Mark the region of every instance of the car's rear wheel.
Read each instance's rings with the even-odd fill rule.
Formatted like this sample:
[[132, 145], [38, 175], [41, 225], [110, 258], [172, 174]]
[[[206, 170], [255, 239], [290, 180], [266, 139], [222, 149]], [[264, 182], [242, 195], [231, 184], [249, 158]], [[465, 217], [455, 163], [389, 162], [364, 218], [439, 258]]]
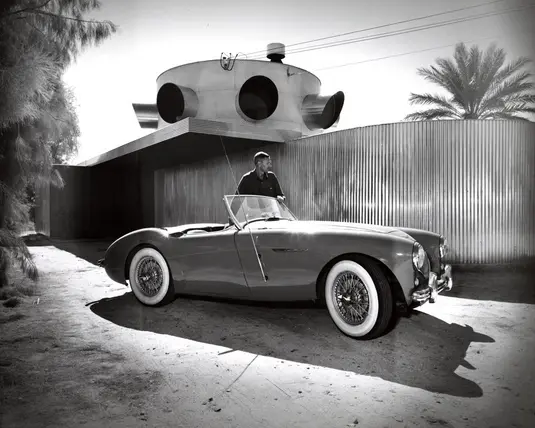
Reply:
[[388, 327], [390, 321], [393, 314], [393, 298], [390, 286], [387, 279], [381, 269], [372, 261], [365, 259], [359, 259], [358, 261], [350, 260], [343, 260], [335, 264], [328, 273], [325, 282], [325, 302], [331, 317], [336, 326], [345, 334], [351, 337], [361, 339], [371, 339], [382, 335]]
[[153, 248], [147, 247], [138, 250], [132, 258], [129, 268], [129, 278], [130, 286], [136, 298], [142, 303], [149, 306], [159, 306], [167, 303], [174, 298], [174, 287], [172, 277], [166, 261], [162, 254]]

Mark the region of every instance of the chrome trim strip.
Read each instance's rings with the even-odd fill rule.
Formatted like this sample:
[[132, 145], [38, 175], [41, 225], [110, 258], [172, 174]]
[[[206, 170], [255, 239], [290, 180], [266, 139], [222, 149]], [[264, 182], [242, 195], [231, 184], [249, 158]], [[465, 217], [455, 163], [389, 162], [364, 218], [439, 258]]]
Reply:
[[272, 251], [277, 252], [307, 252], [308, 250], [309, 249], [291, 248], [272, 248]]

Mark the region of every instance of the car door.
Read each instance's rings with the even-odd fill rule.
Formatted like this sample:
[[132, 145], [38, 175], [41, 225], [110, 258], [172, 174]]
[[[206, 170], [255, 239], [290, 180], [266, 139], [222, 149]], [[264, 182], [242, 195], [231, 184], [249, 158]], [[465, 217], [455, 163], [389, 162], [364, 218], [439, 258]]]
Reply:
[[171, 245], [173, 249], [170, 262], [175, 277], [181, 278], [180, 292], [188, 294], [243, 298], [248, 296], [249, 290], [242, 269], [239, 257], [234, 242], [234, 236], [237, 230], [234, 226], [221, 231], [209, 232], [190, 232], [177, 238], [173, 238]]
[[[264, 221], [254, 222], [237, 232], [235, 238], [236, 246], [251, 293], [255, 298], [273, 300], [314, 299], [316, 290], [315, 285], [320, 268], [317, 264], [315, 253], [311, 247], [312, 239], [311, 235], [292, 230], [291, 222], [282, 219], [281, 221]], [[267, 279], [263, 279], [259, 259]], [[255, 247], [259, 255], [258, 259], [255, 254]]]

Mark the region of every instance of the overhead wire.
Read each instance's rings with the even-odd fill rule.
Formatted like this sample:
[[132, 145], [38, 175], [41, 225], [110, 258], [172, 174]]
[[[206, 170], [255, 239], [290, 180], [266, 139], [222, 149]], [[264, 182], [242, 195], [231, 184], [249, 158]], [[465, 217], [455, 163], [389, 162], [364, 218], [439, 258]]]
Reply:
[[[421, 26], [388, 32], [367, 36], [325, 44], [302, 48], [301, 49], [285, 51], [286, 54], [293, 54], [306, 52], [344, 45], [390, 37], [429, 29], [442, 27], [455, 24], [484, 18], [492, 16], [502, 15], [506, 13], [524, 10], [535, 7], [535, 3], [532, 3], [523, 7], [503, 10], [494, 12], [489, 12], [482, 14], [459, 18], [452, 20], [429, 24]], [[257, 58], [248, 58], [252, 60]]]
[[302, 48], [304, 49], [288, 52], [294, 54], [323, 49], [331, 47], [339, 46], [384, 38], [426, 30], [434, 28], [444, 27], [445, 26], [484, 18], [492, 16], [496, 16], [511, 12], [519, 11], [535, 7], [535, 3], [531, 5], [515, 9], [510, 9], [498, 12], [493, 12], [485, 14], [474, 16], [438, 23], [411, 28], [388, 33], [383, 33], [366, 37], [344, 41], [327, 45], [314, 46], [309, 48]]
[[[288, 48], [301, 45], [334, 38], [341, 37], [362, 32], [374, 30], [387, 27], [421, 20], [463, 11], [486, 6], [498, 3], [502, 3], [510, 0], [493, 0], [495, 1], [481, 3], [479, 4], [432, 14], [395, 22], [352, 31], [310, 40], [286, 45], [285, 47]], [[256, 56], [260, 54], [264, 55], [266, 52], [269, 53], [270, 49], [266, 50], [261, 50], [245, 54], [245, 56]]]
[[[315, 68], [314, 72], [324, 71], [334, 69], [342, 68], [348, 66], [356, 65], [399, 57], [430, 51], [435, 50], [456, 46], [459, 42], [456, 42], [445, 45], [438, 46], [406, 52], [398, 54], [389, 55], [382, 57], [374, 58], [353, 62], [341, 64], [333, 66], [316, 69]], [[497, 39], [507, 36], [504, 34], [498, 35], [473, 39], [465, 41], [463, 43], [472, 43], [483, 40], [488, 40]]]

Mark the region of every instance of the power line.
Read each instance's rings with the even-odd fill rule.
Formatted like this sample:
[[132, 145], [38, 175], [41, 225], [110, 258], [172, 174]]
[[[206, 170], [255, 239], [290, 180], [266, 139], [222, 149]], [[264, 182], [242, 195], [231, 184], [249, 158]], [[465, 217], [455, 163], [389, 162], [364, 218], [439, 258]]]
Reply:
[[[334, 66], [322, 68], [314, 70], [314, 72], [324, 71], [329, 70], [341, 68], [348, 66], [357, 65], [372, 62], [403, 56], [440, 49], [457, 45], [460, 41], [455, 43], [418, 50], [397, 54], [355, 62], [346, 63]], [[464, 43], [473, 43], [477, 41], [485, 40], [489, 40], [501, 38], [506, 35], [500, 35], [498, 36], [493, 36], [481, 38], [473, 39], [468, 41], [464, 41]]]
[[288, 52], [294, 54], [317, 50], [361, 42], [368, 41], [405, 34], [437, 28], [459, 23], [480, 19], [492, 16], [502, 15], [509, 12], [513, 12], [531, 8], [535, 6], [535, 4], [531, 4], [521, 8], [511, 9], [495, 12], [490, 12], [485, 14], [475, 15], [463, 18], [431, 24], [391, 32], [387, 32], [348, 40], [304, 48]]
[[[446, 21], [400, 30], [356, 38], [342, 41], [302, 48], [292, 51], [286, 53], [294, 54], [323, 49], [333, 47], [373, 40], [421, 31], [450, 25], [484, 18], [492, 16], [502, 15], [506, 13], [524, 10], [534, 7], [535, 3], [519, 8], [502, 10], [497, 12], [489, 12], [484, 14], [474, 15], [463, 18], [458, 18], [454, 20]], [[259, 58], [249, 58], [252, 59], [261, 59]]]
[[492, 16], [501, 15], [505, 13], [524, 10], [535, 6], [535, 4], [531, 4], [520, 8], [501, 10], [503, 11], [492, 12], [461, 18], [454, 19], [454, 20], [438, 22], [439, 23], [427, 24], [422, 26], [388, 32], [367, 36], [336, 42], [307, 47], [288, 52], [293, 54], [328, 48], [338, 46], [373, 40], [421, 31], [434, 28], [437, 28], [454, 24], [464, 22], [480, 19]]
[[[481, 7], [497, 3], [501, 3], [509, 0], [493, 0], [495, 1], [481, 3], [476, 5], [465, 7], [448, 11], [437, 13], [409, 19], [367, 28], [325, 37], [310, 40], [292, 44], [286, 45], [286, 47], [292, 47], [315, 42], [358, 33], [382, 28], [386, 27], [430, 18], [449, 14]], [[256, 56], [259, 54], [269, 53], [270, 50], [261, 50], [246, 54], [246, 56]]]

